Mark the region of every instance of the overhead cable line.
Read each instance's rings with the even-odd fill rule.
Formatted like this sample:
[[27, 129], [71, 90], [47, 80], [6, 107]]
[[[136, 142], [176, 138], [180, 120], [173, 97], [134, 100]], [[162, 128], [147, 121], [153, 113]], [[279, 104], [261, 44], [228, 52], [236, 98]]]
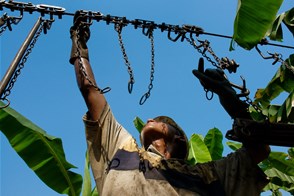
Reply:
[[[170, 40], [175, 42], [179, 40], [184, 41], [186, 33], [194, 34], [198, 36], [199, 34], [230, 39], [234, 38], [232, 36], [224, 35], [213, 33], [205, 32], [202, 28], [197, 26], [184, 24], [183, 26], [163, 23], [159, 24], [149, 20], [138, 19], [130, 20], [125, 17], [115, 16], [109, 15], [105, 15], [100, 12], [97, 12], [82, 10], [88, 17], [90, 23], [94, 20], [98, 21], [105, 21], [107, 25], [111, 23], [115, 24], [119, 24], [123, 26], [127, 26], [129, 24], [133, 25], [135, 29], [142, 28], [142, 30], [145, 34], [150, 28], [155, 29], [159, 29], [163, 32], [168, 32], [168, 37]], [[13, 11], [20, 11], [21, 17], [25, 11], [31, 14], [34, 12], [39, 12], [42, 16], [49, 15], [50, 19], [54, 20], [54, 16], [57, 16], [60, 20], [64, 16], [74, 16], [74, 13], [66, 12], [65, 8], [59, 6], [40, 4], [35, 5], [31, 3], [20, 2], [0, 0], [0, 10], [3, 10], [3, 8], [7, 8]], [[294, 49], [294, 47], [280, 44], [276, 44], [268, 42], [263, 40], [262, 43], [264, 45], [269, 45], [273, 46], [286, 48], [290, 49]]]

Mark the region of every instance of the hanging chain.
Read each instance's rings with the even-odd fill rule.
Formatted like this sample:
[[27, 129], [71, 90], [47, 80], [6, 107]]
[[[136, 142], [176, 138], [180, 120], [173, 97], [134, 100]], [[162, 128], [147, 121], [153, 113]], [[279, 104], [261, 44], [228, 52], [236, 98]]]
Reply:
[[115, 26], [115, 30], [117, 31], [118, 35], [119, 44], [122, 52], [125, 63], [126, 67], [127, 65], [127, 70], [129, 74], [130, 80], [129, 78], [128, 87], [128, 92], [131, 93], [133, 88], [133, 84], [135, 83], [133, 71], [129, 60], [125, 49], [122, 37], [122, 33], [121, 35], [123, 25], [122, 22], [120, 23], [116, 23]]
[[[210, 45], [210, 42], [207, 40], [204, 41], [200, 40], [197, 37], [197, 41], [201, 44], [198, 45], [195, 40], [192, 36], [192, 33], [191, 33], [189, 38], [185, 36], [186, 41], [196, 49], [203, 57], [215, 67], [222, 69], [226, 69], [230, 72], [228, 73], [236, 72], [239, 66], [234, 60], [230, 60], [226, 57], [222, 58], [220, 58], [215, 54]], [[208, 51], [215, 61], [214, 61], [208, 56], [206, 54], [207, 50]], [[203, 49], [203, 50], [201, 49], [202, 47]]]
[[150, 40], [151, 46], [151, 65], [150, 78], [150, 82], [148, 86], [148, 90], [141, 98], [139, 104], [142, 105], [144, 104], [146, 100], [150, 97], [152, 88], [153, 88], [154, 75], [155, 69], [154, 70], [155, 66], [155, 59], [154, 42], [153, 30], [151, 27], [149, 30], [148, 36]]
[[[220, 68], [217, 63], [212, 60], [209, 56], [207, 56], [205, 52], [206, 52], [207, 48], [209, 48], [211, 49], [209, 50], [208, 50], [213, 57], [218, 61], [219, 59], [212, 50], [211, 47], [210, 48], [209, 43], [206, 39], [204, 42], [201, 43], [203, 44], [198, 46], [196, 42], [192, 37], [191, 35], [190, 38], [186, 37], [185, 38], [187, 42], [188, 40], [188, 43], [196, 49], [204, 58], [214, 66], [218, 68]], [[206, 47], [206, 50], [201, 50], [201, 48], [203, 45], [205, 49]], [[208, 44], [208, 47], [207, 46]]]
[[44, 23], [48, 21], [46, 20], [47, 21], [42, 21], [42, 22], [39, 29], [36, 33], [33, 39], [25, 53], [14, 74], [9, 83], [7, 89], [6, 88], [0, 100], [6, 101], [7, 103], [5, 106], [1, 107], [0, 107], [1, 109], [4, 108], [8, 107], [10, 104], [10, 102], [7, 97], [10, 95], [11, 91], [14, 86], [15, 83], [18, 77], [21, 73], [21, 70], [24, 68], [25, 64], [35, 45], [44, 28]]
[[[88, 75], [84, 66], [83, 66], [80, 48], [80, 40], [79, 42], [80, 36], [80, 27], [82, 26], [80, 26], [76, 29], [77, 39], [76, 43], [77, 45], [77, 52], [79, 67], [80, 72], [82, 73], [84, 78], [89, 82], [90, 86], [94, 87], [94, 88], [102, 94], [109, 92], [112, 89], [109, 87], [107, 87], [103, 89], [101, 89], [92, 81]], [[83, 25], [85, 24], [80, 24]]]
[[[206, 41], [201, 41], [197, 39], [200, 43], [200, 45], [197, 45], [196, 41], [192, 38], [192, 34], [190, 37], [190, 38], [185, 37], [188, 42], [205, 58], [214, 66], [218, 68], [224, 69], [228, 69], [230, 73], [231, 72], [236, 72], [236, 69], [239, 65], [234, 62], [236, 61], [231, 60], [231, 61], [226, 57], [221, 59], [214, 53], [212, 49], [209, 45], [209, 41], [205, 40]], [[247, 94], [245, 102], [252, 106], [256, 111], [267, 119], [267, 117], [263, 114], [261, 109], [258, 105], [253, 103], [253, 102]], [[206, 97], [209, 101], [210, 100], [213, 98], [213, 92], [208, 90], [208, 89], [203, 88], [206, 93]], [[211, 58], [206, 55], [206, 51], [207, 51], [212, 55], [216, 62], [214, 62]], [[208, 96], [208, 93], [211, 92], [211, 96]], [[203, 46], [203, 50], [201, 49]], [[217, 61], [218, 63], [218, 64], [216, 63]]]

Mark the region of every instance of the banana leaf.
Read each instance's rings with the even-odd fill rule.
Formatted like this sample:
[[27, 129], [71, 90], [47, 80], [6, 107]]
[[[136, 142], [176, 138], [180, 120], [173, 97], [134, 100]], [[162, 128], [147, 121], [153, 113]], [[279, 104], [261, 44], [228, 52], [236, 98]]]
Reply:
[[136, 117], [135, 118], [133, 121], [134, 125], [140, 134], [142, 130], [145, 125], [145, 122], [144, 124], [143, 120], [140, 119], [142, 118]]
[[291, 159], [292, 158], [293, 160], [294, 156], [294, 147], [288, 149], [288, 153]]
[[271, 152], [268, 158], [268, 160], [272, 167], [273, 167], [280, 171], [286, 175], [294, 177], [294, 160], [291, 158], [289, 158], [288, 154], [281, 152]]
[[291, 8], [291, 9], [283, 13], [279, 14], [273, 24], [271, 29], [269, 33], [269, 36], [271, 40], [279, 41], [283, 41], [283, 31], [282, 24], [286, 24], [285, 25], [292, 34], [294, 37], [294, 8]]
[[[239, 44], [242, 47], [248, 50], [252, 49], [256, 45], [265, 37], [268, 31], [276, 18], [277, 13], [283, 1], [284, 0], [239, 0], [237, 13], [235, 18], [234, 25], [234, 29], [233, 40]], [[231, 44], [231, 51], [233, 48]]]
[[205, 143], [211, 155], [212, 160], [217, 160], [222, 158], [223, 150], [224, 148], [222, 143], [223, 137], [223, 135], [219, 129], [215, 128], [209, 130], [204, 139], [204, 143]]
[[274, 168], [272, 168], [267, 170], [266, 169], [265, 174], [270, 178], [270, 182], [264, 189], [264, 191], [271, 190], [275, 190], [282, 189], [293, 194], [294, 192], [294, 178], [293, 176], [289, 176], [285, 174]]
[[294, 7], [292, 8], [286, 12], [284, 13], [284, 17], [283, 21], [286, 26], [287, 26], [289, 30], [293, 35], [294, 37]]
[[212, 160], [210, 153], [208, 149], [203, 140], [204, 140], [202, 136], [198, 134], [193, 134], [190, 139], [189, 144], [189, 154], [187, 160], [188, 163], [192, 165], [194, 165], [197, 163], [202, 163], [207, 162]]
[[[69, 170], [76, 167], [66, 161], [61, 139], [48, 135], [45, 131], [8, 106], [8, 108], [0, 109], [0, 129], [6, 137], [11, 145], [18, 154], [25, 162], [47, 186], [59, 193], [75, 196], [79, 195], [81, 191], [82, 179], [81, 175], [75, 173]], [[0, 106], [4, 106], [3, 102], [0, 101]]]
[[[264, 114], [269, 116], [271, 122], [294, 122], [294, 117], [293, 115], [294, 111], [293, 107], [294, 107], [293, 103], [294, 97], [293, 92], [294, 94], [294, 79], [293, 74], [283, 63], [278, 70], [275, 75], [264, 89], [258, 89], [255, 94], [255, 98], [254, 103], [260, 103], [263, 109]], [[270, 104], [272, 100], [279, 96], [283, 92], [290, 93], [286, 99], [283, 104], [279, 107]], [[290, 57], [285, 61], [288, 65], [288, 66], [293, 68], [294, 60], [294, 55], [290, 55]]]
[[84, 176], [82, 192], [82, 196], [90, 196], [92, 191], [91, 179], [90, 170], [90, 164], [89, 160], [88, 151], [86, 151], [85, 163], [84, 170]]

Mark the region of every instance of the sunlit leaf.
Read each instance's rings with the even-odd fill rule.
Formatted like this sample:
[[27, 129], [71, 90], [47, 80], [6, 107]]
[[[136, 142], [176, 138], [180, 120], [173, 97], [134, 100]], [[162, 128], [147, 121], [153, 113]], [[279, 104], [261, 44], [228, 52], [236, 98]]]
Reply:
[[141, 133], [142, 130], [145, 124], [139, 117], [136, 117], [133, 121], [134, 124], [139, 133]]
[[[265, 114], [269, 116], [269, 120], [272, 122], [294, 122], [294, 109], [293, 111], [294, 101], [293, 95], [294, 87], [294, 77], [293, 70], [289, 69], [294, 68], [293, 64], [294, 60], [294, 55], [290, 55], [290, 57], [284, 61], [288, 64], [282, 64], [272, 79], [264, 89], [258, 89], [255, 95], [254, 103], [260, 103], [262, 107]], [[283, 104], [279, 107], [270, 105], [271, 101], [278, 97], [282, 92], [286, 92], [290, 94], [289, 95]]]
[[242, 147], [242, 144], [241, 143], [228, 141], [229, 142], [226, 142], [227, 145], [234, 151], [235, 151]]
[[286, 191], [293, 191], [294, 189], [294, 177], [292, 176], [287, 175], [274, 168], [272, 168], [270, 169], [265, 171], [265, 173], [270, 179], [271, 185], [272, 187], [275, 186], [275, 189], [273, 190], [277, 190], [278, 188], [282, 189]]
[[223, 141], [223, 135], [222, 133], [219, 129], [215, 128], [214, 128], [209, 130], [204, 139], [204, 143], [205, 143], [211, 155], [212, 160], [217, 160], [222, 158], [223, 148], [222, 139]]
[[82, 192], [82, 196], [91, 196], [92, 188], [91, 181], [90, 168], [90, 164], [89, 160], [88, 151], [86, 153], [85, 161], [84, 172], [83, 185]]
[[97, 187], [95, 187], [92, 192], [91, 195], [92, 196], [98, 196], [99, 195], [97, 189]]
[[273, 23], [276, 17], [278, 11], [283, 1], [283, 0], [238, 0], [239, 4], [237, 12], [234, 23], [234, 30], [233, 39], [242, 47], [249, 50], [251, 49], [263, 39]]
[[212, 160], [210, 153], [208, 149], [203, 140], [202, 136], [198, 134], [193, 134], [190, 139], [189, 144], [190, 148], [189, 149], [189, 154], [187, 160], [189, 163], [193, 165], [197, 163], [202, 163], [207, 162]]
[[294, 37], [294, 7], [292, 8], [288, 11], [285, 14], [284, 21], [283, 19], [284, 24], [288, 27], [289, 31], [293, 34]]
[[282, 41], [283, 39], [283, 32], [281, 24], [282, 24], [283, 20], [285, 15], [283, 14], [282, 14], [278, 16], [276, 20], [275, 20], [271, 29], [270, 35], [269, 36], [271, 40]]
[[[75, 167], [66, 161], [61, 139], [47, 135], [46, 132], [17, 112], [11, 108], [9, 107], [0, 110], [0, 129], [4, 134], [13, 148], [25, 162], [47, 186], [59, 193], [77, 196], [81, 193], [82, 177], [79, 175], [69, 170]], [[0, 101], [0, 106], [5, 105]]]

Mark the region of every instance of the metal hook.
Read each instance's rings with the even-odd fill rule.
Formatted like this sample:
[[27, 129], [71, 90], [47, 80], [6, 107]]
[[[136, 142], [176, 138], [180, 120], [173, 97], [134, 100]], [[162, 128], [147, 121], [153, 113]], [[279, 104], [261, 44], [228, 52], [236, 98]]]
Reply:
[[122, 31], [123, 27], [124, 27], [127, 25], [127, 21], [125, 17], [123, 17], [117, 24], [116, 22], [114, 26], [116, 31], [120, 34]]
[[271, 56], [266, 56], [268, 57], [264, 56], [264, 55], [260, 50], [257, 45], [256, 47], [255, 45], [255, 48], [263, 59], [274, 59], [274, 62], [271, 64], [273, 65], [277, 63], [281, 58], [282, 55], [277, 53], [271, 53], [267, 51], [267, 53]]
[[[144, 24], [142, 29], [142, 33], [146, 36], [148, 36], [150, 39], [150, 37], [152, 34], [155, 27], [154, 26], [154, 22], [150, 22], [149, 24]], [[146, 32], [146, 28], [147, 26], [147, 30]]]
[[47, 30], [50, 30], [53, 22], [56, 21], [54, 19], [51, 19], [47, 20], [43, 20], [43, 30], [44, 34], [47, 34]]
[[230, 82], [230, 84], [231, 86], [240, 90], [241, 90], [241, 93], [236, 95], [239, 97], [245, 97], [249, 95], [250, 93], [250, 92], [246, 87], [246, 81], [241, 75], [240, 77], [242, 81], [242, 86], [240, 86]]
[[181, 42], [183, 42], [185, 38], [185, 35], [186, 31], [181, 31], [177, 30], [179, 29], [179, 26], [176, 26], [174, 31], [175, 35], [178, 35], [174, 38], [172, 38], [171, 35], [171, 28], [169, 28], [168, 33], [168, 39], [169, 39], [174, 42], [176, 42], [181, 36]]

